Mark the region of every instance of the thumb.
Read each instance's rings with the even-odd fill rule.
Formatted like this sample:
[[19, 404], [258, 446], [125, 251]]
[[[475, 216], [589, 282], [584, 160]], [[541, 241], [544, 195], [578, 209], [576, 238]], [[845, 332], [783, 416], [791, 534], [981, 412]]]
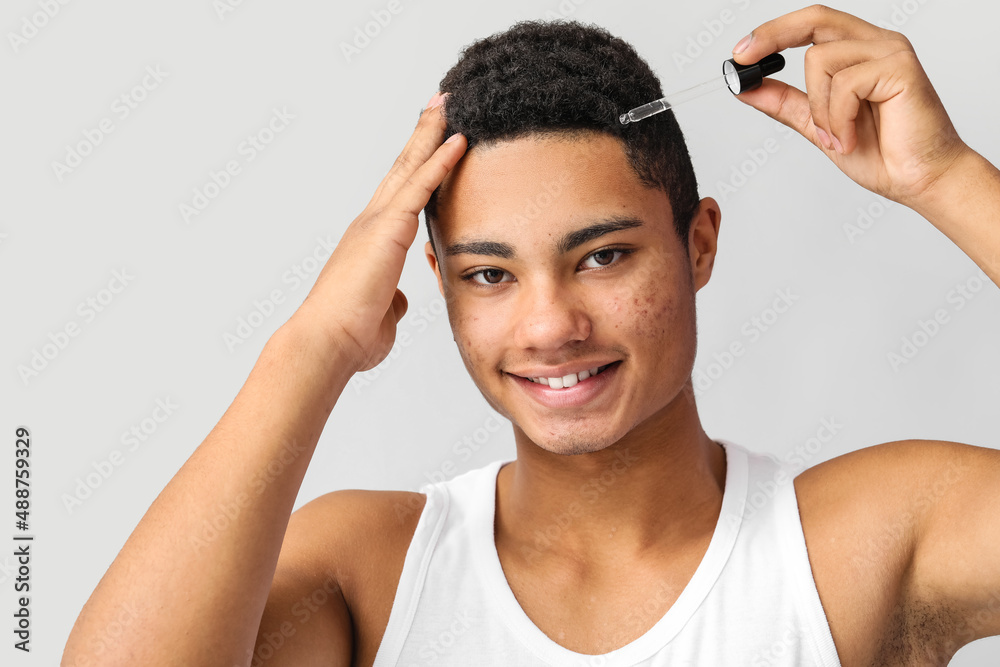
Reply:
[[403, 292], [397, 288], [394, 295], [390, 306], [397, 324], [405, 314], [408, 308], [408, 302]]
[[772, 118], [794, 129], [811, 142], [822, 149], [824, 148], [818, 139], [812, 118], [807, 95], [795, 87], [774, 79], [765, 79], [759, 88], [739, 94], [737, 98], [742, 102], [757, 109]]

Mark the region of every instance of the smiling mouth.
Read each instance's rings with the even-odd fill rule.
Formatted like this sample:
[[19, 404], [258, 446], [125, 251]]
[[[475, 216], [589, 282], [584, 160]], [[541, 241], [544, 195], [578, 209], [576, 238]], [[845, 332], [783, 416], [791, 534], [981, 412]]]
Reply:
[[560, 389], [569, 388], [589, 378], [601, 373], [610, 367], [621, 362], [617, 361], [601, 366], [584, 370], [574, 374], [570, 374], [560, 377], [551, 378], [545, 377], [533, 377], [523, 378], [535, 383], [544, 385], [554, 389]]

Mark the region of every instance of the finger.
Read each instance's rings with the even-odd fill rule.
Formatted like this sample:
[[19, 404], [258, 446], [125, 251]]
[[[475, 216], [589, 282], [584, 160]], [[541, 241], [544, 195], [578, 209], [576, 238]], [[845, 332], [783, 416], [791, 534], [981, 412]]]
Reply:
[[878, 60], [870, 60], [839, 71], [831, 81], [830, 104], [829, 112], [832, 133], [841, 143], [845, 154], [851, 152], [857, 144], [857, 118], [864, 102], [882, 103], [891, 99], [905, 90], [905, 72], [911, 71], [915, 54], [900, 51]]
[[446, 126], [443, 110], [444, 104], [439, 102], [436, 106], [424, 109], [421, 113], [414, 132], [373, 195], [370, 205], [378, 206], [380, 202], [390, 201], [399, 188], [434, 152], [442, 143]]
[[[412, 223], [416, 221], [420, 212], [426, 205], [431, 195], [457, 163], [464, 153], [467, 143], [465, 135], [457, 134], [436, 149], [433, 154], [402, 183], [392, 198], [386, 205], [381, 215], [386, 220], [406, 220], [405, 247], [410, 248], [416, 233], [417, 225]], [[387, 227], [388, 234], [394, 232]]]
[[397, 288], [394, 295], [391, 304], [391, 306], [397, 325], [405, 314], [408, 308], [408, 302], [403, 292]]
[[804, 92], [783, 82], [772, 79], [765, 79], [759, 88], [737, 95], [738, 99], [797, 131], [812, 143], [825, 150], [826, 146], [820, 142], [812, 119], [808, 97]]
[[376, 303], [391, 296], [385, 291], [398, 284], [407, 253], [414, 240], [419, 227], [418, 218], [419, 211], [424, 208], [432, 193], [455, 165], [464, 153], [466, 142], [464, 135], [455, 134], [456, 139], [442, 144], [438, 149], [399, 189], [394, 197], [377, 212], [362, 214], [349, 227], [344, 236], [361, 240], [352, 241], [369, 249], [369, 259], [378, 256], [376, 263], [385, 266], [395, 266], [399, 270], [389, 277], [391, 281], [377, 287]]
[[832, 82], [839, 72], [864, 62], [883, 58], [899, 51], [913, 50], [908, 40], [891, 38], [872, 41], [864, 41], [850, 40], [820, 44], [809, 48], [805, 53], [805, 80], [813, 122], [816, 126], [825, 131], [818, 134], [826, 149], [831, 147], [830, 133], [842, 142], [844, 138], [831, 129], [830, 112], [830, 102]]
[[442, 110], [444, 105], [440, 101], [435, 105], [433, 97], [429, 104], [434, 104], [422, 110], [415, 128], [404, 147], [375, 191], [369, 206], [378, 207], [380, 203], [389, 200], [400, 185], [440, 144], [443, 137], [445, 126]]
[[749, 64], [757, 62], [769, 54], [789, 48], [842, 40], [864, 40], [877, 39], [888, 32], [849, 14], [820, 5], [810, 7], [792, 12], [765, 23], [751, 32], [749, 41], [745, 46], [741, 40], [742, 50], [738, 53], [734, 50], [734, 59], [741, 64]]

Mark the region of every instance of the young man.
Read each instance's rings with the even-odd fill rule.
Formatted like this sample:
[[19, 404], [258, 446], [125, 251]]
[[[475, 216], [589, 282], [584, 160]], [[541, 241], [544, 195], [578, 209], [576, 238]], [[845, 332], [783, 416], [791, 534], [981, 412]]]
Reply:
[[[1000, 633], [1000, 528], [992, 501], [1000, 490], [1000, 454], [989, 449], [939, 441], [905, 441], [870, 447], [816, 466], [792, 480], [774, 461], [709, 437], [700, 426], [690, 380], [695, 353], [694, 293], [710, 280], [721, 218], [716, 202], [697, 198], [689, 161], [673, 118], [665, 113], [628, 127], [616, 126], [618, 113], [661, 95], [654, 76], [628, 46], [597, 29], [526, 24], [471, 47], [442, 83], [448, 101], [436, 94], [398, 160], [344, 236], [302, 306], [271, 339], [231, 408], [148, 510], [84, 608], [67, 643], [63, 665], [512, 665], [939, 665], [973, 639]], [[995, 282], [1000, 284], [1000, 173], [959, 139], [906, 39], [834, 10], [814, 6], [764, 24], [734, 50], [744, 64], [786, 48], [814, 43], [806, 58], [807, 95], [774, 80], [740, 98], [805, 135], [860, 185], [912, 207], [961, 247]], [[488, 402], [513, 422], [518, 455], [416, 493], [340, 491], [316, 499], [291, 515], [291, 508], [320, 432], [351, 374], [375, 366], [388, 353], [407, 302], [396, 286], [425, 205], [431, 241], [426, 247], [463, 361]], [[131, 632], [97, 658], [97, 639], [125, 603], [140, 611]], [[187, 535], [222, 513], [229, 519], [214, 540], [190, 542]], [[549, 196], [538, 215], [522, 214], [544, 192]]]

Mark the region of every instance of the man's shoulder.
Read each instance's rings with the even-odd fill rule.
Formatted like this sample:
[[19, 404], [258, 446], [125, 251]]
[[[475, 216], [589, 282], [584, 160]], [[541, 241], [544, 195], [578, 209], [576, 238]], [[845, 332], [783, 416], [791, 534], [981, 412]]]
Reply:
[[[884, 650], [903, 655], [919, 646], [940, 646], [951, 639], [948, 609], [940, 596], [929, 594], [925, 584], [931, 578], [916, 576], [928, 569], [920, 565], [936, 544], [951, 544], [932, 529], [936, 522], [958, 520], [961, 515], [952, 509], [955, 497], [963, 495], [974, 476], [969, 473], [983, 466], [998, 466], [997, 451], [953, 442], [930, 440], [901, 440], [870, 446], [831, 459], [802, 472], [794, 481], [802, 525], [814, 578], [844, 664], [869, 664], [864, 661]], [[928, 625], [928, 610], [932, 610], [938, 620]]]
[[872, 445], [830, 459], [799, 473], [794, 482], [803, 528], [832, 541], [842, 538], [865, 541], [874, 552], [902, 557], [912, 554], [920, 527], [971, 467], [981, 465], [984, 453], [998, 455], [992, 450], [949, 441], [909, 439]]
[[297, 572], [300, 579], [299, 591], [311, 596], [323, 586], [332, 585], [341, 596], [353, 628], [355, 652], [364, 658], [361, 664], [371, 664], [385, 629], [407, 553], [426, 501], [424, 493], [405, 491], [346, 489], [326, 493], [305, 504], [291, 515], [279, 562], [279, 573]]
[[934, 496], [941, 493], [944, 485], [955, 481], [960, 474], [982, 457], [983, 448], [950, 441], [909, 439], [882, 443], [858, 449], [830, 459], [805, 470], [794, 479], [800, 506], [804, 504], [815, 510], [824, 508], [827, 513], [852, 512], [861, 509], [877, 513], [913, 508], [913, 502], [924, 499], [920, 506], [927, 506]]
[[426, 501], [426, 495], [420, 492], [388, 490], [344, 489], [326, 493], [305, 504], [291, 515], [288, 535], [305, 544], [312, 543], [314, 547], [323, 552], [335, 552], [343, 558], [363, 557], [366, 552], [372, 553], [396, 547], [400, 541], [409, 542], [418, 522]]

